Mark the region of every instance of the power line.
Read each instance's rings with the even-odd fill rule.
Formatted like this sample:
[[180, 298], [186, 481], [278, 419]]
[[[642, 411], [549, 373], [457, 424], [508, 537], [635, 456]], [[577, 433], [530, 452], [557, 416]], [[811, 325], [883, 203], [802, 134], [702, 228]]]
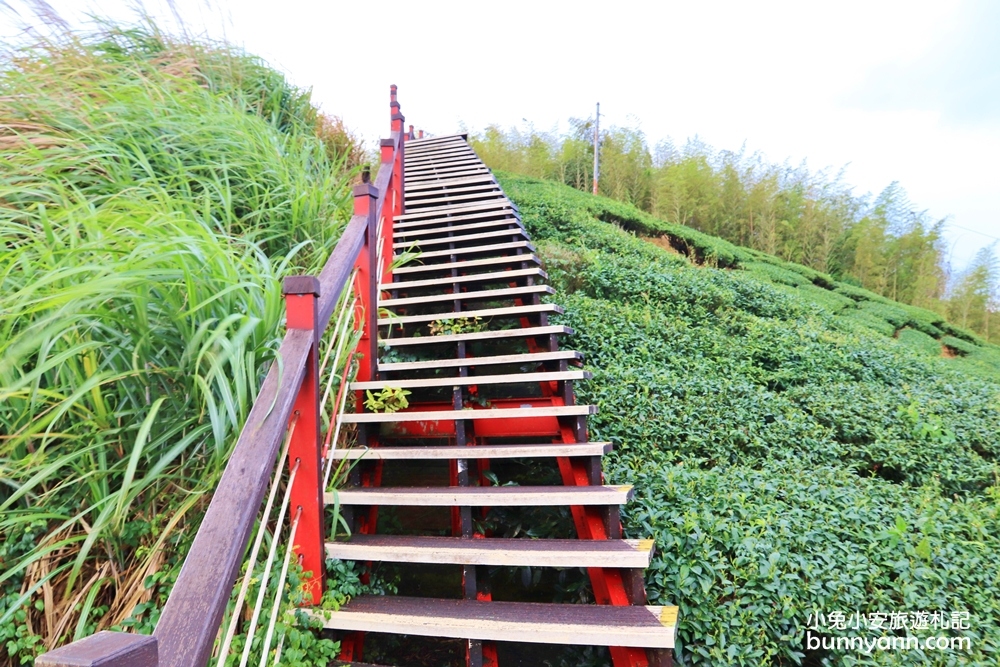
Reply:
[[974, 229], [968, 228], [949, 222], [948, 225], [966, 231], [976, 233], [991, 239], [995, 240], [1000, 241], [1000, 237], [994, 236]]

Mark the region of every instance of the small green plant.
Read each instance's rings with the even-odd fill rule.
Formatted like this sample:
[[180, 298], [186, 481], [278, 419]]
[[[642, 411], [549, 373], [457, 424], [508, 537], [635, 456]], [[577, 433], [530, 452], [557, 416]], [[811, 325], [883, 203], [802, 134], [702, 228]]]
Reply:
[[431, 335], [449, 335], [478, 332], [486, 330], [487, 326], [487, 322], [483, 322], [481, 318], [477, 316], [471, 317], [462, 317], [436, 320], [430, 323], [429, 327]]
[[377, 395], [372, 393], [370, 390], [366, 391], [365, 407], [374, 412], [393, 413], [408, 407], [409, 403], [406, 397], [412, 393], [401, 388], [385, 387], [379, 391]]

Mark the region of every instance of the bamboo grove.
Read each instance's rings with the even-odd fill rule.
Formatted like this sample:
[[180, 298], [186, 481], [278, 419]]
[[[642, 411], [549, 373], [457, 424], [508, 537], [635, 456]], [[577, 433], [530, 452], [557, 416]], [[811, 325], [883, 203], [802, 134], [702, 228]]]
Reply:
[[[942, 235], [946, 220], [935, 220], [909, 200], [901, 185], [893, 183], [876, 196], [855, 194], [839, 172], [811, 171], [804, 165], [770, 163], [759, 153], [715, 149], [696, 138], [680, 146], [666, 140], [651, 148], [641, 129], [612, 127], [602, 133], [600, 194], [634, 205], [655, 216], [831, 275], [840, 280], [904, 303], [930, 309], [992, 341], [1000, 341], [1000, 268], [994, 246], [984, 248], [969, 266], [955, 272], [949, 267]], [[565, 135], [491, 125], [474, 138], [473, 144], [488, 165], [496, 169], [554, 180], [589, 192], [593, 173], [592, 120], [570, 119], [571, 131]]]

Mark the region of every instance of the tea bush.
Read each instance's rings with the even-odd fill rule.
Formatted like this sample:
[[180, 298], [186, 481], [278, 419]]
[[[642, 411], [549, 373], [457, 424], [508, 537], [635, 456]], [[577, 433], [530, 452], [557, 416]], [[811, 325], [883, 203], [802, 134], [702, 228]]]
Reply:
[[[997, 460], [1000, 445], [1000, 351], [951, 325], [934, 313], [896, 303], [813, 271], [668, 225], [621, 204], [534, 179], [501, 175], [501, 182], [522, 213], [566, 313], [557, 320], [575, 329], [566, 346], [583, 352], [594, 379], [577, 386], [579, 401], [597, 404], [600, 412], [590, 420], [591, 438], [616, 444], [604, 471], [611, 482], [636, 484], [637, 496], [623, 511], [629, 537], [655, 537], [658, 549], [646, 578], [651, 601], [681, 607], [679, 660], [686, 665], [754, 665], [995, 664], [1000, 646], [1000, 495]], [[804, 636], [809, 614], [835, 612], [970, 611], [972, 654], [910, 652], [865, 654], [805, 649]], [[639, 237], [633, 233], [667, 235], [675, 253]], [[942, 342], [960, 356], [942, 358]]]

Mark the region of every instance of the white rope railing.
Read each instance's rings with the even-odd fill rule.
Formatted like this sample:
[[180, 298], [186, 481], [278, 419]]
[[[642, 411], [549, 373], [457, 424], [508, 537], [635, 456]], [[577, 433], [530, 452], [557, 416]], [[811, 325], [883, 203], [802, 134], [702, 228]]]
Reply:
[[[340, 344], [341, 334], [344, 319], [348, 313], [352, 311], [358, 299], [355, 289], [358, 273], [356, 269], [351, 275], [342, 293], [340, 305], [334, 327], [330, 330], [335, 333], [331, 337], [319, 369], [320, 378], [323, 375], [335, 344]], [[338, 361], [335, 360], [333, 368], [335, 372]], [[320, 401], [322, 406], [325, 402], [325, 396], [324, 401]]]
[[276, 523], [276, 527], [265, 564], [265, 568], [260, 580], [258, 594], [251, 618], [250, 625], [247, 631], [246, 639], [241, 658], [240, 667], [246, 667], [252, 646], [255, 633], [268, 583], [270, 579], [270, 574], [280, 541], [279, 536], [289, 504], [295, 477], [300, 465], [301, 461], [297, 459], [295, 464], [289, 474], [287, 485]]
[[265, 667], [280, 608], [291, 557], [294, 550], [294, 542], [297, 529], [302, 512], [302, 507], [298, 506], [289, 534], [288, 544], [275, 595], [261, 656], [260, 666]]
[[290, 424], [279, 459], [274, 477], [253, 544], [246, 571], [242, 579], [241, 585], [224, 640], [219, 649], [217, 667], [223, 667], [228, 656], [250, 584], [253, 578], [253, 574], [277, 490], [280, 484], [281, 472], [284, 468], [290, 443], [298, 420], [297, 415]]
[[[340, 394], [340, 403], [335, 412], [334, 423], [332, 424], [333, 434], [330, 440], [332, 447], [335, 447], [339, 441], [339, 436], [343, 420], [344, 408], [346, 404], [346, 399], [349, 392], [344, 391], [344, 385], [347, 383], [350, 369], [345, 367], [345, 370], [338, 393]], [[329, 481], [333, 466], [333, 457], [328, 454], [325, 464], [323, 483], [323, 490], [328, 489]]]

